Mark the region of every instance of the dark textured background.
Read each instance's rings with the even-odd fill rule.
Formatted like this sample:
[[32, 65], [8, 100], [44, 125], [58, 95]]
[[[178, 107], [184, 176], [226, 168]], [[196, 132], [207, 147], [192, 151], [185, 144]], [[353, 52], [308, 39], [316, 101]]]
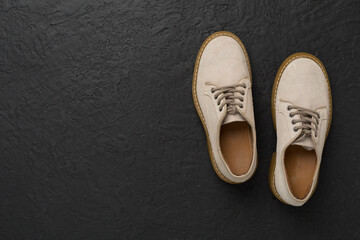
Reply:
[[[0, 239], [360, 239], [360, 191], [359, 92], [360, 56], [359, 52], [360, 32], [360, 1], [183, 1], [173, 0], [151, 1], [98, 1], [72, 0], [40, 1], [0, 0]], [[306, 51], [319, 57], [326, 67], [332, 87], [334, 108], [333, 122], [323, 155], [323, 161], [318, 188], [311, 200], [302, 209], [284, 205], [273, 196], [268, 187], [268, 171], [271, 155], [275, 148], [276, 138], [271, 119], [270, 108], [271, 89], [277, 69], [287, 56], [297, 51]], [[247, 47], [253, 69], [253, 90], [258, 139], [259, 167], [253, 178], [247, 183], [235, 186], [224, 183], [215, 174], [210, 163], [203, 129], [192, 102], [191, 87], [193, 68], [197, 52], [206, 37], [217, 30], [228, 30], [238, 35]]]

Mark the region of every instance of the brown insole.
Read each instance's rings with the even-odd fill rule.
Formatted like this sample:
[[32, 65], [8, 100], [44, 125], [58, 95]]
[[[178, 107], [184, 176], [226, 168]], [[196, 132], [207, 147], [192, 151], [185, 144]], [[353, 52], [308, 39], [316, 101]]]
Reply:
[[285, 153], [285, 167], [288, 183], [291, 191], [294, 196], [299, 199], [304, 199], [308, 194], [311, 188], [316, 167], [316, 154], [314, 150], [309, 151], [300, 146], [294, 145], [290, 145], [287, 149]]
[[252, 146], [252, 135], [250, 127], [247, 122], [234, 122], [223, 125], [221, 128], [220, 137], [220, 143], [221, 151], [227, 164], [234, 175], [242, 175], [248, 172], [252, 162], [252, 155], [253, 151]]

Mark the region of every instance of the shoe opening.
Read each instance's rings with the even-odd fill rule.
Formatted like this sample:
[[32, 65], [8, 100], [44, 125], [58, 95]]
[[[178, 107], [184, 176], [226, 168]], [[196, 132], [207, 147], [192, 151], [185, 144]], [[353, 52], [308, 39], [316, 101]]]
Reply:
[[225, 161], [233, 174], [238, 176], [246, 174], [249, 170], [252, 162], [253, 155], [252, 136], [252, 132], [250, 127], [247, 122], [234, 122], [222, 125], [220, 133], [220, 143], [221, 151]]

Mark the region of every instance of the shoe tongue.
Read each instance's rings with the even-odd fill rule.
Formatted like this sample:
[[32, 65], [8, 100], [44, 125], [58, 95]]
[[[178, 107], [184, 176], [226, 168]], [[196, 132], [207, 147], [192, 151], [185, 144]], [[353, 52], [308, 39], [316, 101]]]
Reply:
[[242, 122], [246, 121], [240, 114], [239, 112], [234, 113], [236, 114], [232, 114], [228, 113], [225, 117], [222, 124], [224, 125], [229, 123], [236, 122]]
[[304, 136], [306, 137], [301, 137], [296, 140], [291, 144], [293, 145], [297, 145], [301, 146], [305, 149], [309, 151], [314, 149], [314, 144], [310, 136]]

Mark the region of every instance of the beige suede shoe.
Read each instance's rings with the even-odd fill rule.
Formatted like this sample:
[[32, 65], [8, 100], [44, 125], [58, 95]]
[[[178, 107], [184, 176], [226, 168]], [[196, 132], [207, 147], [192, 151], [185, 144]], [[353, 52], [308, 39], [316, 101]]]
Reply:
[[277, 146], [271, 162], [269, 178], [270, 187], [274, 195], [281, 201], [287, 204], [295, 206], [301, 206], [308, 200], [314, 192], [317, 184], [322, 153], [325, 141], [330, 128], [332, 112], [332, 102], [330, 85], [326, 71], [322, 63], [314, 56], [307, 53], [297, 53], [288, 57], [282, 64], [276, 76], [272, 94], [272, 116], [277, 135]]
[[196, 109], [206, 132], [208, 148], [212, 164], [217, 175], [223, 180], [229, 183], [241, 183], [249, 179], [253, 174], [257, 165], [256, 136], [251, 87], [251, 72], [249, 60], [244, 46], [240, 39], [230, 32], [217, 32], [208, 37], [202, 45], [197, 57], [195, 67], [193, 78], [193, 98]]

